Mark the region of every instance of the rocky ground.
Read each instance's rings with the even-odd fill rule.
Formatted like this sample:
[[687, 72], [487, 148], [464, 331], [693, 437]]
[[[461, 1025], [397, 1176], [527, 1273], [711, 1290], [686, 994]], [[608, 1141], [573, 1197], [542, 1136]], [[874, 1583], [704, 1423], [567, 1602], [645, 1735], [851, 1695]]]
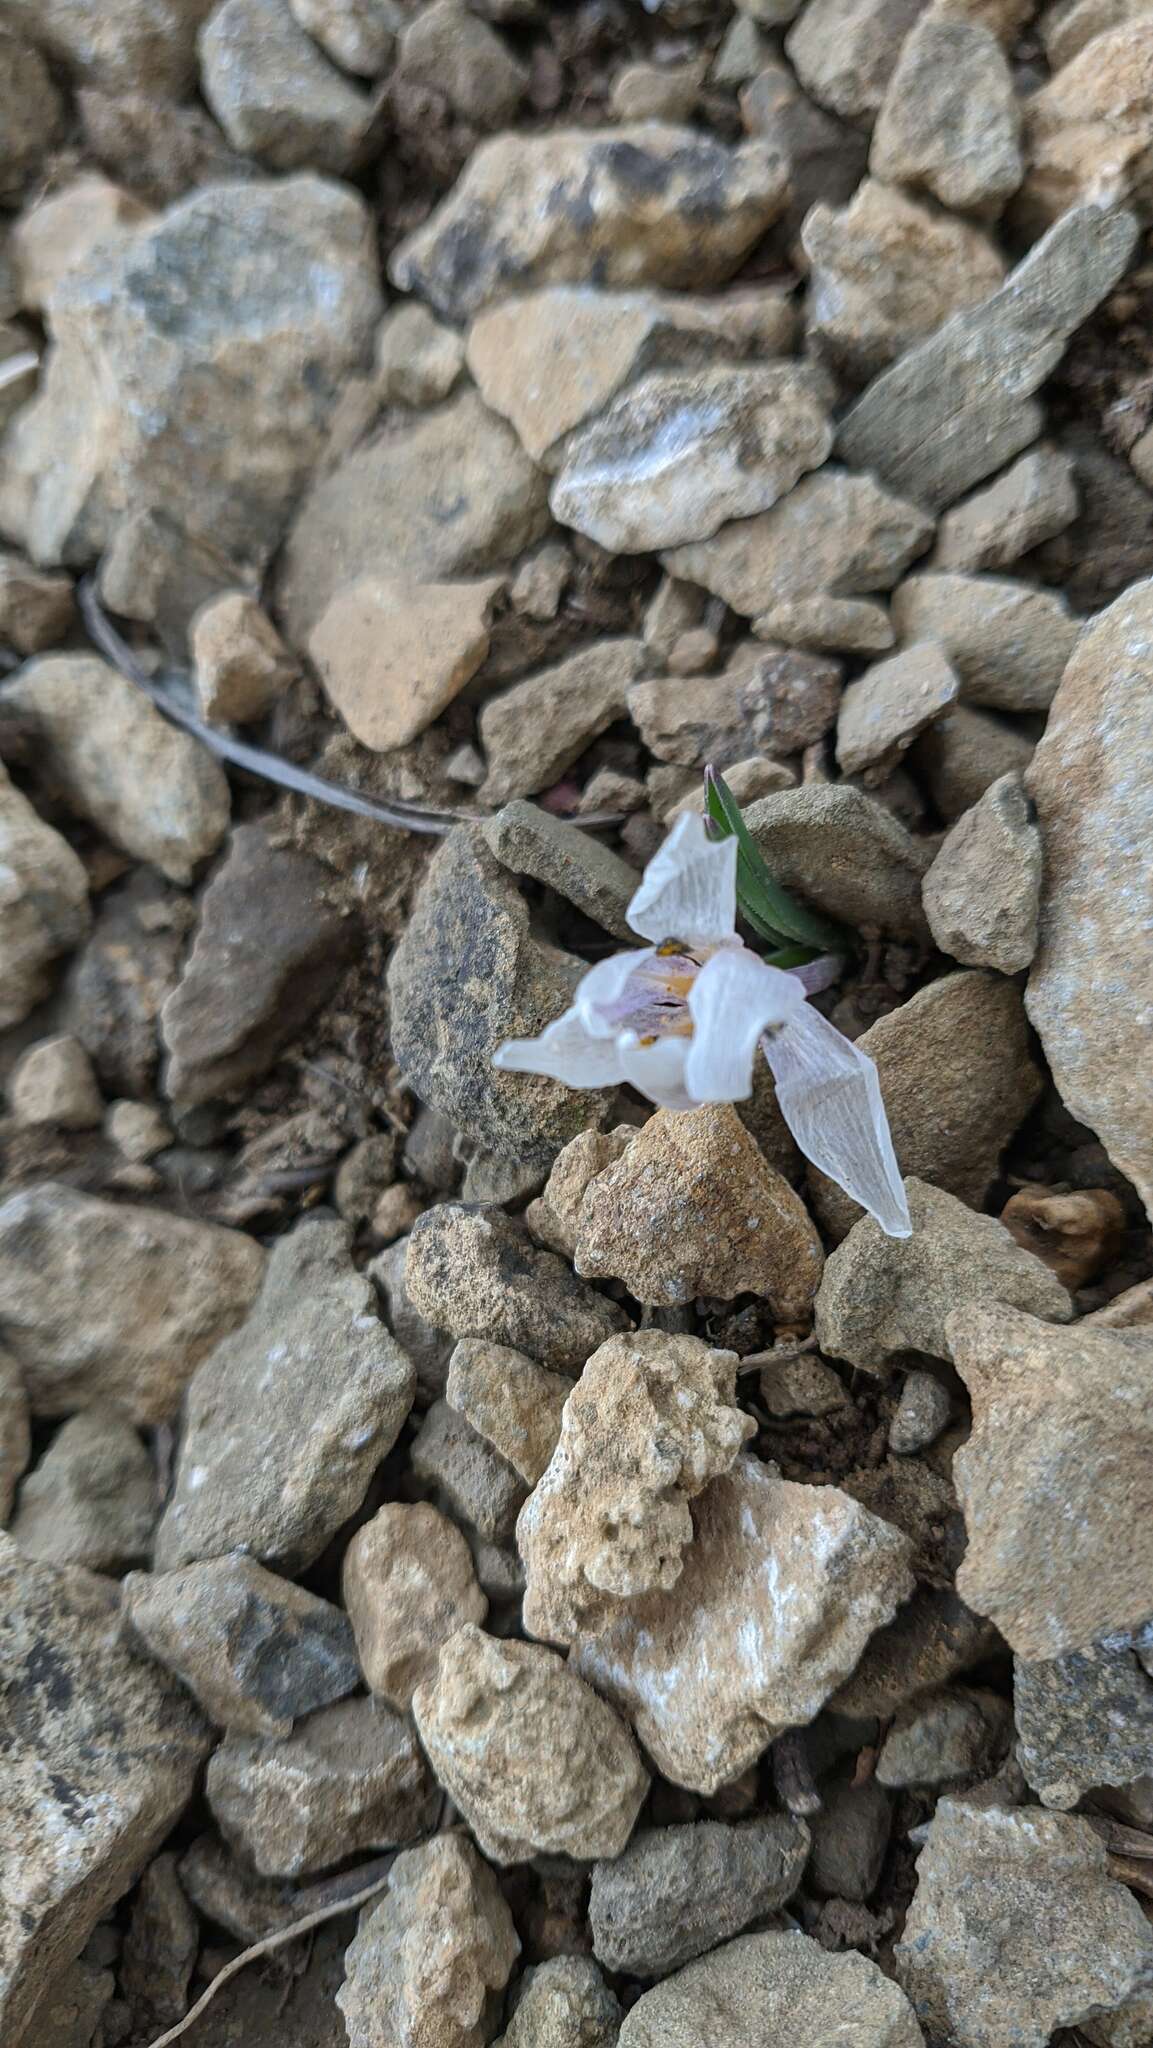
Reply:
[[[0, 1733], [0, 2042], [18, 2048], [485, 2048], [1149, 2048], [1153, 2035], [1153, 1006], [1149, 867], [1153, 742], [1153, 15], [1132, 0], [968, 0], [473, 0], [0, 0]], [[492, 1067], [493, 1049], [554, 1019], [581, 972], [624, 940], [637, 875], [712, 763], [725, 772], [770, 871], [860, 941], [821, 1008], [877, 1061], [915, 1230], [896, 1241], [799, 1157], [763, 1069], [751, 1102], [678, 1114]]]

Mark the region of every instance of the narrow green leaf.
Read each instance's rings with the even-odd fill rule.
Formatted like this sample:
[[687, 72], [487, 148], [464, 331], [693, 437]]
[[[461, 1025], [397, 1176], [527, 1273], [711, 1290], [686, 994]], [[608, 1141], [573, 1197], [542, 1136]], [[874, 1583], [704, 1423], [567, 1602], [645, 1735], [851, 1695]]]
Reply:
[[706, 770], [706, 801], [709, 814], [724, 836], [734, 835], [738, 844], [737, 897], [742, 913], [761, 935], [779, 942], [787, 940], [825, 952], [848, 953], [851, 949], [851, 938], [840, 926], [803, 907], [773, 879], [744, 822], [739, 806], [721, 776], [711, 768]]

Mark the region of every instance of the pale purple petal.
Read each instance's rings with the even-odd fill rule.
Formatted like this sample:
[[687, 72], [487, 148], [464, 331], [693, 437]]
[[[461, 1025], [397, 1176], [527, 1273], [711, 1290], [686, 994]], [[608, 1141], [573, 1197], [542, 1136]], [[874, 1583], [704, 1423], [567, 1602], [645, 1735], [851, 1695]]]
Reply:
[[757, 1042], [764, 1031], [780, 1025], [804, 1005], [804, 993], [793, 976], [764, 962], [743, 946], [722, 947], [704, 963], [686, 999], [695, 1026], [685, 1070], [685, 1084], [695, 1102], [741, 1101], [751, 1095]]
[[799, 983], [808, 997], [823, 992], [836, 983], [844, 971], [846, 962], [842, 955], [824, 954], [807, 963], [784, 970]]
[[883, 1230], [892, 1237], [910, 1237], [912, 1227], [874, 1062], [806, 1002], [775, 1036], [765, 1036], [765, 1052], [775, 1080], [779, 1106], [789, 1128], [807, 1158], [875, 1217]]
[[[574, 998], [575, 1007], [589, 1035], [598, 1038], [615, 1037], [626, 1019], [628, 1006], [625, 1000], [634, 977], [640, 975], [654, 957], [655, 949], [650, 947], [616, 953], [597, 963], [578, 982]], [[649, 996], [647, 990], [637, 998], [638, 1007]]]
[[667, 1037], [644, 1042], [634, 1033], [626, 1033], [617, 1042], [624, 1078], [659, 1107], [680, 1112], [697, 1106], [684, 1086], [685, 1061], [691, 1041], [686, 1037]]
[[570, 1008], [536, 1039], [509, 1040], [501, 1044], [493, 1055], [493, 1064], [501, 1070], [546, 1075], [576, 1089], [597, 1088], [621, 1083], [626, 1077], [615, 1039], [590, 1036], [576, 1008]]
[[657, 944], [675, 937], [692, 946], [720, 944], [735, 934], [737, 844], [735, 838], [710, 841], [702, 815], [684, 812], [648, 865], [626, 913], [632, 929]]

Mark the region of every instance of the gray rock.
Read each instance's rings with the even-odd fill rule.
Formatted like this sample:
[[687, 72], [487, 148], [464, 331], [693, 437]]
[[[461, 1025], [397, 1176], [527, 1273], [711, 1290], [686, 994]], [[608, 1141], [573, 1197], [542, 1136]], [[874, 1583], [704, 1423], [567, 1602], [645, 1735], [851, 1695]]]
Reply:
[[628, 693], [629, 715], [650, 751], [663, 761], [698, 769], [710, 764], [729, 770], [736, 764], [759, 763], [759, 770], [791, 778], [778, 761], [766, 760], [761, 750], [778, 757], [792, 754], [819, 740], [834, 722], [841, 691], [842, 664], [792, 647], [763, 646], [754, 641], [737, 647], [721, 675], [651, 677], [633, 684]]
[[368, 1277], [385, 1301], [387, 1325], [414, 1365], [418, 1397], [427, 1402], [443, 1394], [454, 1340], [450, 1334], [438, 1329], [419, 1314], [408, 1294], [404, 1278], [408, 1247], [407, 1233], [377, 1256], [366, 1269]]
[[559, 1435], [564, 1404], [574, 1385], [565, 1375], [547, 1371], [520, 1351], [482, 1340], [464, 1338], [454, 1347], [445, 1394], [450, 1405], [510, 1464], [528, 1486], [535, 1486], [549, 1464]]
[[464, 365], [465, 349], [462, 337], [435, 319], [425, 307], [416, 302], [401, 303], [389, 310], [377, 330], [375, 345], [375, 385], [383, 405], [432, 406], [448, 396]]
[[625, 916], [627, 906], [640, 881], [637, 871], [597, 838], [525, 801], [513, 800], [483, 825], [483, 837], [494, 856], [513, 874], [526, 875], [554, 891], [614, 935], [630, 942], [633, 937]]
[[1033, 396], [1058, 362], [1071, 336], [1123, 274], [1135, 244], [1136, 224], [1132, 215], [1088, 203], [1071, 209], [1030, 251], [999, 290], [979, 306], [958, 314], [878, 377], [842, 420], [838, 450], [851, 465], [874, 471], [884, 484], [937, 511], [951, 504], [1036, 438], [1042, 426], [1041, 410]]
[[168, 650], [182, 666], [187, 665], [191, 622], [201, 607], [247, 583], [247, 571], [196, 529], [191, 529], [160, 507], [139, 507], [117, 518], [98, 566], [98, 592], [105, 607], [119, 616], [152, 626]]
[[528, 74], [496, 31], [457, 0], [431, 0], [406, 22], [400, 33], [395, 69], [390, 84], [395, 88], [426, 89], [445, 99], [461, 120], [482, 131], [510, 126], [528, 85]]
[[240, 1233], [141, 1206], [106, 1201], [50, 1181], [24, 1189], [0, 1205], [0, 1335], [22, 1371], [33, 1413], [57, 1417], [104, 1402], [114, 1402], [138, 1425], [173, 1419], [188, 1379], [215, 1345], [244, 1318], [260, 1284], [265, 1255], [254, 1241]]
[[61, 1022], [88, 1050], [106, 1095], [144, 1101], [154, 1096], [159, 1054], [158, 1018], [163, 1002], [179, 979], [187, 942], [195, 922], [195, 907], [187, 895], [165, 884], [155, 870], [138, 867], [124, 883], [102, 892], [91, 938], [78, 954], [66, 981]]
[[923, 188], [948, 208], [989, 218], [998, 215], [1025, 175], [1020, 138], [1021, 118], [1008, 61], [993, 30], [977, 19], [936, 13], [932, 8], [920, 16], [903, 44], [876, 121], [870, 154], [870, 173], [891, 183]]
[[73, 622], [75, 610], [71, 578], [38, 571], [15, 554], [0, 551], [0, 644], [26, 656], [45, 651], [65, 639]]
[[858, 1786], [845, 1777], [821, 1784], [821, 1809], [809, 1819], [812, 1847], [807, 1873], [807, 1882], [822, 1896], [865, 1902], [871, 1897], [880, 1880], [892, 1828], [892, 1801], [884, 1786], [872, 1775]]
[[636, 639], [599, 641], [486, 701], [478, 719], [479, 736], [488, 761], [488, 774], [480, 792], [481, 801], [492, 806], [548, 788], [611, 723], [625, 715], [628, 688], [642, 662], [643, 644]]
[[195, 39], [197, 26], [209, 10], [212, 0], [125, 0], [112, 18], [102, 0], [6, 0], [6, 16], [34, 39], [77, 80], [102, 84], [111, 90], [142, 87], [160, 99], [180, 99], [191, 89], [195, 75]]
[[10, 1527], [11, 1537], [26, 1555], [57, 1565], [78, 1565], [94, 1571], [115, 1572], [146, 1557], [160, 1506], [154, 1462], [130, 1424], [117, 1409], [98, 1404], [71, 1418], [58, 1432], [42, 1459], [23, 1481]]
[[66, 1034], [36, 1041], [20, 1057], [9, 1075], [7, 1093], [15, 1123], [26, 1127], [47, 1126], [67, 1131], [90, 1130], [101, 1126], [105, 1110], [89, 1056], [77, 1039]]
[[[781, 227], [791, 242], [814, 204], [834, 206], [847, 202], [864, 174], [868, 150], [867, 138], [811, 100], [801, 88], [792, 70], [781, 62], [754, 63], [740, 98], [741, 119], [747, 132], [775, 151], [789, 168], [789, 200]], [[772, 54], [763, 44], [764, 57]]]
[[883, 781], [901, 759], [916, 738], [957, 700], [961, 684], [941, 645], [927, 636], [885, 660], [873, 665], [847, 687], [841, 700], [837, 726], [837, 762], [844, 776], [862, 775], [867, 784]]
[[1078, 495], [1072, 456], [1054, 446], [1042, 445], [1023, 454], [990, 485], [949, 509], [939, 524], [937, 544], [927, 566], [935, 570], [974, 571], [1007, 569], [1033, 548], [1063, 532], [1077, 517]]
[[5, 877], [0, 897], [0, 1028], [22, 1021], [50, 989], [53, 962], [84, 940], [91, 924], [86, 870], [65, 839], [41, 818], [24, 795], [13, 786], [0, 763], [0, 869]]
[[929, 854], [883, 805], [863, 792], [845, 785], [811, 784], [758, 799], [745, 813], [746, 824], [775, 879], [788, 889], [798, 891], [818, 909], [852, 927], [873, 927], [902, 936], [918, 937], [926, 930], [919, 892]]
[[924, 0], [811, 0], [785, 39], [786, 52], [803, 85], [819, 102], [851, 122], [867, 127], [880, 109], [906, 37], [923, 10]]
[[947, 1388], [930, 1371], [913, 1370], [906, 1374], [889, 1430], [888, 1445], [890, 1452], [903, 1456], [916, 1453], [934, 1442], [948, 1425], [953, 1412], [953, 1403]]
[[187, 1686], [208, 1718], [220, 1727], [239, 1733], [287, 1736], [294, 1720], [335, 1702], [361, 1683], [351, 1624], [338, 1607], [268, 1571], [247, 1556], [219, 1557], [167, 1573], [132, 1572], [124, 1582], [121, 1602], [128, 1625], [147, 1650]]
[[415, 1377], [411, 1362], [375, 1317], [371, 1285], [352, 1268], [345, 1227], [308, 1220], [278, 1241], [269, 1260], [265, 1285], [245, 1325], [219, 1346], [199, 1371], [189, 1393], [186, 1425], [170, 1501], [157, 1533], [155, 1564], [162, 1571], [239, 1549], [294, 1570], [311, 1562], [362, 1500], [372, 1474], [395, 1440], [411, 1406]]
[[784, 1905], [799, 1885], [809, 1848], [808, 1830], [788, 1814], [769, 1814], [736, 1826], [715, 1821], [639, 1831], [619, 1858], [593, 1866], [589, 1911], [594, 1953], [606, 1969], [641, 1978], [661, 1978]]
[[630, 1327], [625, 1312], [575, 1275], [565, 1260], [535, 1247], [519, 1225], [502, 1213], [448, 1202], [424, 1213], [409, 1237], [406, 1284], [419, 1311], [456, 1336], [482, 1338], [523, 1351], [544, 1364], [578, 1372], [592, 1352], [611, 1335]]
[[858, 1719], [889, 1719], [902, 1703], [928, 1687], [938, 1685], [995, 1653], [1000, 1643], [993, 1626], [967, 1607], [952, 1589], [921, 1587], [899, 1611], [894, 1621], [873, 1634], [853, 1674], [828, 1703], [832, 1712]]
[[1034, 750], [1033, 740], [1000, 718], [959, 703], [932, 725], [913, 749], [910, 765], [927, 784], [937, 809], [951, 824], [978, 802], [991, 785], [1010, 774], [1019, 778], [1029, 766]]
[[201, 87], [205, 99], [234, 148], [261, 161], [270, 170], [282, 172], [310, 168], [338, 175], [355, 163], [364, 146], [373, 113], [372, 101], [332, 64], [296, 20], [287, 0], [220, 0], [199, 36]]
[[[0, 29], [0, 197], [7, 203], [18, 201], [24, 187], [39, 173], [62, 121], [64, 104], [39, 51], [4, 27]], [[20, 26], [19, 15], [11, 15], [11, 25]]]
[[933, 938], [940, 949], [966, 965], [988, 967], [1010, 975], [1029, 965], [1036, 951], [1043, 866], [1041, 838], [1019, 775], [1010, 773], [993, 782], [975, 804], [961, 815], [943, 840], [923, 882], [923, 903]]
[[1153, 1678], [1132, 1649], [1109, 1643], [1054, 1659], [1031, 1663], [1017, 1657], [1014, 1663], [1014, 1711], [1018, 1735], [1018, 1758], [1027, 1779], [1046, 1807], [1069, 1808], [1100, 1787], [1127, 1786], [1136, 1779], [1153, 1775]]
[[429, 1410], [411, 1446], [411, 1464], [416, 1478], [442, 1495], [456, 1515], [472, 1527], [482, 1539], [495, 1544], [511, 1541], [528, 1489], [519, 1472], [499, 1454], [495, 1447], [446, 1401], [436, 1401]]
[[118, 1972], [120, 1993], [139, 2024], [140, 2018], [164, 2028], [182, 2019], [189, 2005], [188, 1987], [201, 1945], [200, 1920], [182, 1889], [174, 1853], [164, 1853], [148, 1865], [135, 1894]]
[[395, 0], [288, 0], [294, 18], [335, 63], [349, 73], [374, 79], [386, 70], [394, 52], [397, 34], [404, 17]]
[[17, 1482], [27, 1467], [31, 1446], [28, 1402], [17, 1360], [0, 1344], [0, 1528], [7, 1524], [15, 1496]]
[[1080, 632], [1080, 622], [1073, 617], [1060, 594], [1011, 580], [937, 572], [911, 576], [894, 591], [891, 616], [903, 642], [938, 641], [960, 677], [966, 701], [1002, 711], [1025, 713], [1049, 708]]
[[515, 2001], [506, 2031], [497, 2038], [494, 2048], [615, 2048], [621, 2020], [621, 2007], [592, 1958], [581, 1955], [560, 1955], [524, 1972], [516, 1988]]
[[799, 1931], [753, 1934], [729, 1943], [646, 1992], [631, 2009], [620, 2032], [620, 2048], [701, 2048], [705, 2042], [723, 2042], [726, 2048], [822, 2048], [840, 2036], [857, 2048], [922, 2048], [923, 2038], [907, 1999], [873, 1962], [852, 1951], [835, 1955]]
[[988, 1775], [1003, 1758], [1013, 1731], [1013, 1718], [1009, 1702], [985, 1689], [949, 1687], [925, 1693], [898, 1710], [886, 1733], [875, 1765], [879, 1783], [898, 1790], [914, 1786], [939, 1786]]

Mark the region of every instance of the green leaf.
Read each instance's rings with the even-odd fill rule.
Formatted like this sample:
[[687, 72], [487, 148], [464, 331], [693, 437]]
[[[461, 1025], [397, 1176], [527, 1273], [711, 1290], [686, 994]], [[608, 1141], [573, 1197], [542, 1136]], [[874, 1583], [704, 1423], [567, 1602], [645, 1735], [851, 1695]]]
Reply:
[[740, 808], [722, 777], [711, 768], [705, 770], [706, 805], [710, 817], [723, 836], [735, 836], [738, 845], [737, 896], [740, 912], [759, 935], [779, 945], [786, 940], [823, 952], [849, 953], [852, 946], [850, 935], [839, 926], [802, 906], [773, 879], [744, 822]]

